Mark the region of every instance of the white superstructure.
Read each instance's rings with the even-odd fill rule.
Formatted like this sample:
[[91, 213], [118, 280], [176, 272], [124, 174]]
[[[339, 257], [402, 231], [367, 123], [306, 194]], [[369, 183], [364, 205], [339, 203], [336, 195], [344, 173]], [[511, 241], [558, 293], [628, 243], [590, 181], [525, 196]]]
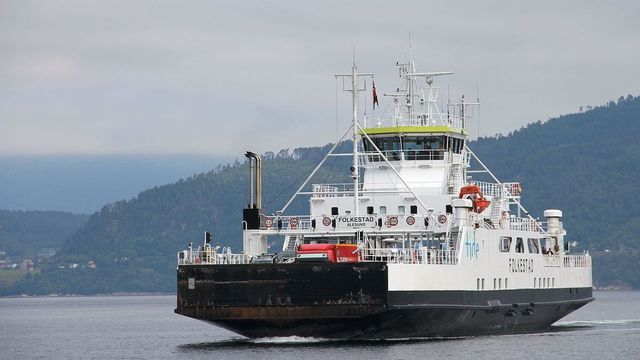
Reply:
[[[284, 236], [283, 262], [295, 262], [298, 246], [304, 244], [353, 244], [358, 261], [388, 263], [388, 291], [460, 290], [471, 291], [592, 287], [591, 259], [588, 254], [572, 254], [566, 241], [560, 209], [544, 211], [545, 222], [530, 216], [520, 203], [521, 187], [517, 182], [499, 182], [466, 145], [468, 134], [465, 128], [470, 119], [469, 108], [479, 104], [465, 102], [464, 97], [457, 103], [448, 102], [443, 106], [438, 106], [438, 89], [434, 84], [435, 77], [453, 74], [449, 72], [419, 73], [411, 62], [397, 65], [405, 85], [386, 96], [392, 100], [391, 113], [359, 117], [357, 92], [367, 90], [364, 80], [373, 74], [358, 74], [355, 64], [350, 75], [340, 75], [353, 95], [353, 124], [338, 143], [350, 135], [354, 141], [352, 154], [336, 154], [337, 143], [327, 156], [353, 156], [352, 182], [341, 184], [308, 184], [309, 180], [323, 164], [323, 160], [293, 196], [309, 196], [310, 215], [289, 215], [286, 211], [293, 198], [274, 216], [259, 214], [259, 226], [252, 228], [245, 222], [242, 255], [220, 252], [206, 244], [201, 248], [179, 253], [178, 264], [203, 264], [246, 263], [255, 261], [268, 252], [268, 236]], [[494, 182], [472, 180], [474, 174], [484, 174]], [[338, 257], [335, 261], [355, 261]], [[480, 166], [472, 171], [471, 163]]]

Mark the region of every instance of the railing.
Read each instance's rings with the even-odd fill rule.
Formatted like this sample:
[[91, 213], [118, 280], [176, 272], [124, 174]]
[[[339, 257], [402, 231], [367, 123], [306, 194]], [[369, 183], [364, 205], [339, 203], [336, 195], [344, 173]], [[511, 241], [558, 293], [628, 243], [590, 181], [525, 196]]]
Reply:
[[549, 267], [560, 267], [562, 263], [561, 256], [559, 255], [548, 254], [544, 254], [543, 256], [544, 260], [544, 266]]
[[521, 187], [519, 182], [492, 183], [489, 182], [475, 181], [475, 185], [479, 186], [480, 189], [485, 196], [490, 196], [496, 198], [519, 197], [521, 193]]
[[184, 250], [177, 253], [177, 261], [178, 265], [199, 265], [203, 264], [205, 265], [228, 264], [244, 264], [249, 263], [250, 257], [244, 254], [222, 253], [212, 249], [205, 250], [195, 251]]
[[564, 267], [591, 267], [591, 257], [586, 255], [565, 255], [564, 258]]
[[[445, 156], [448, 151], [444, 149], [412, 149], [410, 150], [385, 150], [381, 152], [388, 161], [437, 161], [444, 160]], [[364, 154], [369, 162], [384, 162], [384, 159], [380, 153], [376, 152], [365, 152]]]
[[456, 265], [458, 261], [456, 253], [454, 250], [445, 250], [421, 248], [416, 250], [412, 249], [401, 249], [393, 248], [373, 249], [363, 249], [361, 256], [363, 261], [381, 261], [393, 264], [420, 264], [443, 265]]
[[591, 267], [591, 257], [587, 255], [565, 255], [543, 254], [545, 266], [550, 267]]
[[[271, 216], [261, 215], [260, 229], [265, 230], [290, 231], [297, 230], [314, 230], [320, 232], [368, 230], [389, 231], [432, 231], [438, 233], [445, 232], [447, 228], [453, 219], [452, 216], [441, 214], [437, 216], [429, 215], [423, 216], [416, 214], [387, 214], [383, 215], [377, 214], [362, 214], [358, 216], [343, 215], [309, 216]], [[473, 219], [468, 219], [467, 225], [475, 224]], [[315, 219], [315, 229], [313, 225]]]
[[510, 217], [500, 221], [500, 223], [507, 224], [506, 228], [508, 228], [512, 230], [529, 231], [541, 233], [544, 233], [541, 223], [534, 219], [526, 218]]
[[288, 216], [269, 216], [261, 215], [261, 228], [264, 229], [287, 230], [306, 230], [311, 229], [311, 218], [309, 215], [303, 216], [294, 215]]
[[[353, 183], [330, 183], [328, 184], [313, 184], [313, 197], [332, 197], [353, 196]], [[359, 190], [362, 190], [362, 184], [359, 184]]]
[[[366, 115], [364, 118], [364, 127], [367, 128], [383, 127], [400, 126], [449, 126], [455, 128], [462, 128], [463, 121], [461, 117], [456, 115], [444, 113], [439, 113], [433, 112], [430, 119], [426, 112], [415, 112], [410, 118], [405, 116], [386, 116]], [[466, 119], [467, 121], [471, 118], [467, 115]]]

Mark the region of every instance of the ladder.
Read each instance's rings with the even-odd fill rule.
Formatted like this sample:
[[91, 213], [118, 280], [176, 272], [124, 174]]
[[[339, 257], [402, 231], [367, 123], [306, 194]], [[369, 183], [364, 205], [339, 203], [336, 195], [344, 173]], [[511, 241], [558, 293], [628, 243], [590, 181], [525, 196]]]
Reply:
[[447, 193], [450, 194], [454, 194], [459, 184], [460, 176], [460, 169], [461, 165], [460, 164], [452, 163], [454, 164], [450, 164], [450, 165], [447, 184]]
[[283, 247], [282, 251], [294, 251], [295, 249], [295, 241], [291, 241], [291, 235], [286, 235], [284, 240]]

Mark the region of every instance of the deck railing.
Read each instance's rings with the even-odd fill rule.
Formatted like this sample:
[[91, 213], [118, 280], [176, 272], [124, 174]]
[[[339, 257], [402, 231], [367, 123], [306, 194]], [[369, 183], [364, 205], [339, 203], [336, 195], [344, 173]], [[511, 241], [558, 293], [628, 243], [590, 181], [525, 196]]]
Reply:
[[545, 254], [543, 255], [544, 261], [544, 265], [548, 267], [560, 267], [562, 264], [561, 255]]
[[194, 251], [184, 250], [177, 253], [177, 261], [178, 265], [199, 265], [203, 264], [205, 265], [228, 264], [244, 264], [249, 263], [250, 257], [244, 254], [223, 253], [217, 252], [213, 249]]
[[[428, 113], [424, 112], [414, 112], [411, 117], [405, 116], [394, 116], [366, 115], [364, 118], [364, 128], [372, 128], [396, 126], [449, 126], [453, 128], [463, 128], [464, 119], [457, 114], [433, 112], [430, 118]], [[468, 122], [471, 116], [467, 114], [466, 119]]]
[[563, 255], [543, 254], [544, 260], [544, 265], [548, 267], [591, 267], [591, 257], [587, 255]]
[[508, 228], [512, 230], [528, 231], [532, 231], [542, 233], [544, 233], [542, 226], [540, 222], [534, 219], [526, 218], [510, 217], [504, 220], [508, 224]]
[[[445, 160], [448, 152], [444, 149], [409, 149], [405, 150], [386, 150], [381, 152], [388, 161], [425, 161], [423, 160], [438, 161]], [[369, 162], [383, 162], [384, 159], [380, 153], [373, 151], [362, 153]]]
[[521, 193], [521, 186], [519, 182], [513, 182], [495, 183], [479, 181], [473, 182], [478, 186], [484, 195], [496, 198], [519, 197]]
[[416, 250], [410, 249], [382, 248], [384, 249], [364, 249], [361, 255], [363, 261], [380, 261], [395, 264], [421, 264], [444, 265], [456, 265], [458, 262], [456, 251], [452, 250], [448, 250], [430, 249], [424, 248]]
[[564, 267], [591, 267], [591, 257], [586, 255], [565, 255], [564, 258]]
[[291, 215], [293, 216], [266, 216], [262, 215], [261, 218], [261, 228], [264, 229], [291, 230], [307, 230], [311, 229], [311, 217], [307, 215], [308, 216]]

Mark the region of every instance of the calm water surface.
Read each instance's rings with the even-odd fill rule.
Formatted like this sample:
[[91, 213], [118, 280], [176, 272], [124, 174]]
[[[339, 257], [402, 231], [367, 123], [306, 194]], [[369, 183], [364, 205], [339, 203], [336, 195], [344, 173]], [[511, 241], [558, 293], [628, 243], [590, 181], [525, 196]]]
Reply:
[[340, 342], [305, 338], [277, 338], [248, 340], [220, 328], [173, 314], [175, 296], [128, 296], [41, 298], [0, 298], [0, 359], [253, 359], [412, 359], [451, 358], [468, 359], [640, 359], [640, 292], [595, 292], [596, 301], [577, 311], [556, 324], [551, 331], [536, 334], [497, 336], [471, 337], [450, 340], [425, 340]]

